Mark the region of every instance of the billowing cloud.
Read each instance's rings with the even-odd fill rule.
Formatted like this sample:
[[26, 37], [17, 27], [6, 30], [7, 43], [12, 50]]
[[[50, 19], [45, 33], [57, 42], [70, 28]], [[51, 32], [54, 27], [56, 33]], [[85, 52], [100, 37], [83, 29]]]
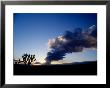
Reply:
[[65, 32], [64, 35], [59, 36], [54, 39], [49, 39], [48, 44], [48, 48], [49, 46], [50, 50], [47, 54], [46, 60], [48, 63], [54, 60], [62, 60], [65, 56], [67, 53], [78, 52], [82, 52], [84, 48], [97, 48], [97, 29], [95, 25], [94, 25], [90, 27], [89, 27], [87, 31], [83, 31], [81, 28], [77, 28], [73, 31], [75, 32], [67, 31]]

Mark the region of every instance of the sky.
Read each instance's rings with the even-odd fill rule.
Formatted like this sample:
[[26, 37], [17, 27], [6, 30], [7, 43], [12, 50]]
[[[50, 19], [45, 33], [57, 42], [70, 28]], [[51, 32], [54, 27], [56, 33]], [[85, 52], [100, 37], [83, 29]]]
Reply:
[[[82, 28], [83, 30], [87, 30], [90, 26], [95, 25], [97, 26], [97, 14], [93, 13], [14, 13], [14, 39], [13, 37], [14, 45], [14, 59], [16, 59], [21, 58], [24, 53], [31, 54], [35, 54], [37, 61], [43, 61], [46, 57], [49, 50], [49, 48], [47, 44], [49, 39], [52, 39], [64, 34], [65, 31], [69, 30], [73, 30], [76, 28]], [[78, 52], [67, 54], [63, 60], [66, 62], [74, 62], [89, 61], [93, 61], [97, 60], [97, 50], [95, 49], [84, 49], [83, 52]]]

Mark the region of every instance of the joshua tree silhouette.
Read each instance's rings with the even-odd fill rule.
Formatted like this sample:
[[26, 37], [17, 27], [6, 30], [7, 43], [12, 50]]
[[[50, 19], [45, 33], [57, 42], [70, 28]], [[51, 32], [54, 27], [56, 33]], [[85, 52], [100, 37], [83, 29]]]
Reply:
[[30, 59], [31, 61], [32, 63], [35, 57], [35, 55], [31, 55]]
[[30, 53], [27, 58], [27, 61], [29, 61], [30, 57]]
[[30, 65], [31, 64], [30, 59], [29, 59], [27, 64]]
[[28, 63], [27, 62], [27, 58], [28, 54], [27, 53], [22, 56], [24, 64]]
[[30, 65], [33, 61], [34, 60], [35, 62], [35, 55], [31, 55], [26, 53], [27, 54], [23, 54], [22, 56], [24, 64], [26, 64]]

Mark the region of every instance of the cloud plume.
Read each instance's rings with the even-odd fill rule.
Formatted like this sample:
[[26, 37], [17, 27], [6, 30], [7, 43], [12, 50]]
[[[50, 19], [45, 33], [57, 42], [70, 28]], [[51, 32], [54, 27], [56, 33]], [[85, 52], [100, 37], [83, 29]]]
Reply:
[[48, 44], [48, 48], [49, 46], [50, 50], [47, 54], [46, 61], [49, 62], [53, 61], [54, 60], [59, 61], [57, 60], [62, 60], [65, 56], [66, 54], [74, 52], [82, 52], [84, 48], [97, 48], [97, 27], [94, 25], [90, 27], [89, 26], [88, 30], [85, 31], [80, 28], [73, 29], [75, 30], [73, 31], [66, 31], [64, 34], [64, 35], [59, 36], [54, 39], [49, 39]]

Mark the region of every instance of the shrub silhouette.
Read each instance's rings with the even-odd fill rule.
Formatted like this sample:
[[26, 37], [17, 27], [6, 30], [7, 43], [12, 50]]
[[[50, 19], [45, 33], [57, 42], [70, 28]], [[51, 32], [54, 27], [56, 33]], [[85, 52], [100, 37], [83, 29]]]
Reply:
[[31, 55], [26, 53], [27, 54], [23, 54], [22, 56], [24, 64], [28, 64], [29, 66], [33, 61], [37, 60], [35, 58], [35, 55]]
[[30, 59], [31, 61], [32, 63], [35, 57], [35, 55], [31, 55]]
[[22, 56], [24, 64], [28, 63], [27, 62], [27, 58], [28, 54], [27, 53]]

